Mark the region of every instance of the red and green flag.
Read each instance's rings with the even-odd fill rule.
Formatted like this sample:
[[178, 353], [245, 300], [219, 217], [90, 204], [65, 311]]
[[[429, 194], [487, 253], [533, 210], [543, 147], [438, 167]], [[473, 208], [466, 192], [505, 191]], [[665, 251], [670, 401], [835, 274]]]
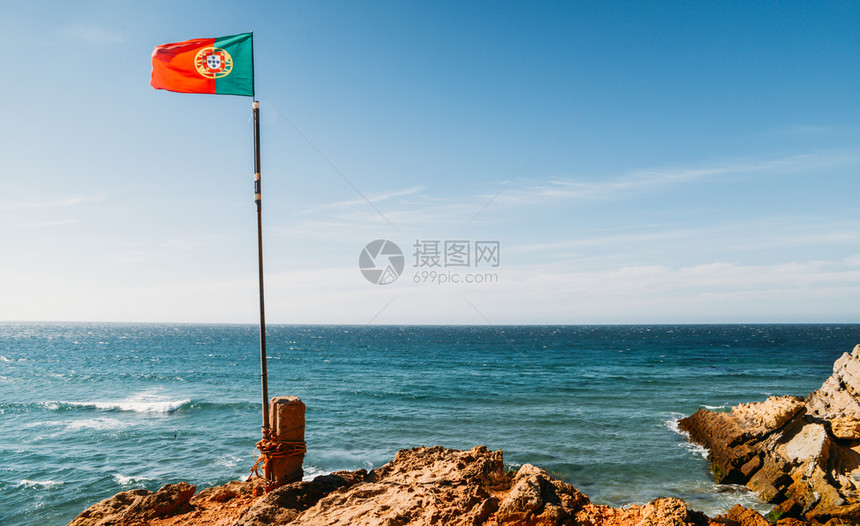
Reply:
[[236, 35], [214, 38], [194, 39], [182, 42], [165, 44], [155, 48], [152, 55], [152, 67], [151, 84], [153, 88], [183, 93], [199, 93], [254, 96], [253, 33], [246, 33]]

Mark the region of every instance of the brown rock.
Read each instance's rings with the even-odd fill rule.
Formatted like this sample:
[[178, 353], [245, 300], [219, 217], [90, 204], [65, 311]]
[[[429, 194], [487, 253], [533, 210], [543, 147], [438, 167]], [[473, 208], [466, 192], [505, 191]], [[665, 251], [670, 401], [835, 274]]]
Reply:
[[216, 502], [225, 502], [240, 496], [252, 496], [256, 490], [262, 489], [266, 483], [263, 479], [254, 478], [244, 482], [236, 481], [231, 481], [224, 485], [205, 489], [197, 493], [190, 501], [192, 505], [200, 501], [210, 500]]
[[513, 486], [508, 494], [501, 502], [496, 513], [496, 519], [499, 525], [505, 524], [540, 525], [555, 525], [571, 517], [571, 511], [580, 508], [590, 501], [571, 485], [558, 481], [552, 480], [545, 471], [528, 464], [520, 468], [513, 481]]
[[756, 455], [749, 461], [743, 465], [740, 469], [741, 473], [748, 479], [762, 466], [762, 461], [760, 455]]
[[311, 481], [304, 481], [287, 484], [274, 490], [264, 497], [258, 500], [239, 517], [233, 526], [252, 526], [285, 523], [297, 516], [299, 512], [307, 509], [314, 505], [321, 499], [336, 490], [354, 485], [364, 480], [367, 474], [366, 470], [360, 470], [355, 472], [340, 472], [317, 477]]
[[860, 503], [853, 504], [834, 507], [819, 507], [806, 513], [806, 519], [809, 521], [815, 521], [821, 523], [826, 523], [833, 519], [837, 519], [841, 522], [846, 522], [850, 524], [856, 524], [860, 523]]
[[172, 517], [151, 522], [149, 526], [193, 526], [197, 525], [214, 526], [231, 526], [262, 493], [269, 482], [260, 477], [254, 477], [244, 482], [233, 481], [221, 486], [204, 489], [193, 496], [190, 502], [193, 509], [187, 513], [179, 514]]
[[709, 460], [712, 464], [712, 472], [716, 482], [728, 484], [743, 484], [747, 480], [740, 468], [756, 456], [756, 451], [746, 443], [745, 431], [730, 414], [699, 410], [695, 414], [679, 421], [680, 429], [689, 433], [691, 440], [704, 446], [710, 450]]
[[812, 415], [830, 420], [830, 419], [841, 416], [860, 417], [860, 345], [856, 345], [850, 354], [845, 352], [834, 364], [833, 375], [827, 379], [819, 390], [811, 394], [806, 401], [807, 409]]
[[731, 508], [726, 515], [727, 518], [738, 523], [741, 526], [770, 526], [770, 523], [760, 514], [754, 510], [748, 509], [738, 504]]
[[750, 438], [761, 438], [780, 428], [795, 417], [805, 406], [803, 400], [794, 396], [769, 397], [765, 402], [759, 402], [744, 404], [740, 404], [732, 409], [732, 417], [738, 421], [741, 427], [745, 429], [750, 434]]
[[734, 408], [731, 413], [719, 413], [700, 409], [693, 415], [679, 421], [679, 428], [689, 433], [691, 440], [704, 446], [709, 449], [713, 475], [717, 483], [745, 484], [755, 471], [754, 465], [748, 465], [756, 456], [760, 456], [761, 443], [766, 439], [802, 416], [804, 405], [800, 397], [769, 397], [765, 402], [742, 404]]
[[780, 520], [790, 518], [799, 519], [804, 505], [793, 499], [787, 499], [775, 507], [765, 518], [769, 520]]
[[[393, 461], [373, 471], [342, 472], [283, 486], [262, 497], [253, 497], [267, 482], [261, 479], [230, 483], [203, 491], [192, 498], [187, 512], [166, 517], [147, 519], [158, 506], [146, 508], [140, 499], [156, 495], [144, 490], [122, 493], [107, 501], [110, 505], [92, 507], [81, 516], [89, 521], [76, 523], [127, 526], [260, 526], [266, 525], [317, 526], [438, 526], [706, 526], [710, 521], [703, 515], [689, 510], [683, 501], [671, 498], [657, 499], [646, 505], [623, 508], [595, 505], [571, 485], [551, 478], [546, 472], [531, 465], [523, 465], [514, 477], [506, 473], [501, 452], [479, 447], [466, 451], [422, 447], [399, 452]], [[141, 513], [123, 523], [121, 514], [136, 502]], [[97, 509], [111, 511], [97, 518], [90, 512]], [[163, 489], [163, 495], [174, 495], [177, 489]]]
[[782, 471], [781, 467], [775, 463], [773, 459], [768, 457], [763, 466], [747, 483], [747, 487], [756, 493], [763, 501], [771, 503], [777, 502], [783, 493], [782, 488], [784, 481], [782, 477], [787, 477], [789, 484], [792, 479]]
[[589, 503], [576, 513], [573, 524], [588, 526], [686, 526], [710, 524], [707, 518], [702, 514], [690, 511], [683, 500], [673, 498], [659, 498], [643, 506], [631, 506], [627, 508], [612, 508], [608, 506], [600, 506]]
[[789, 461], [797, 463], [814, 463], [820, 466], [825, 466], [830, 452], [829, 450], [830, 442], [827, 432], [823, 425], [815, 423], [811, 423], [803, 426], [798, 433], [793, 436], [784, 446], [784, 455]]
[[546, 483], [541, 471], [533, 466], [525, 464], [518, 472], [514, 480], [512, 488], [505, 499], [501, 502], [496, 515], [497, 521], [501, 524], [508, 522], [515, 523], [532, 524], [531, 520], [538, 512], [544, 508], [544, 501], [542, 497], [543, 489]]
[[190, 500], [196, 488], [186, 482], [181, 482], [177, 484], [166, 484], [155, 493], [143, 489], [126, 491], [100, 502], [86, 510], [68, 524], [70, 526], [121, 526], [134, 524], [158, 518], [169, 516], [188, 506]]
[[640, 520], [636, 522], [637, 526], [683, 526], [702, 519], [704, 517], [698, 516], [688, 510], [685, 502], [676, 498], [664, 498], [657, 499], [639, 509]]
[[848, 417], [838, 417], [831, 420], [830, 423], [831, 432], [833, 436], [839, 439], [852, 440], [860, 439], [860, 418], [852, 416]]
[[717, 413], [701, 410], [680, 422], [681, 429], [689, 432], [691, 440], [707, 447], [715, 481], [745, 484], [766, 501], [778, 503], [787, 498], [797, 501], [806, 510], [840, 508], [860, 495], [860, 418], [860, 344], [835, 362], [832, 375], [824, 381], [821, 388], [808, 396], [804, 401], [794, 397], [772, 397], [761, 403], [741, 404], [728, 413]]
[[290, 525], [341, 525], [360, 526], [405, 524], [416, 525], [448, 524], [455, 525], [471, 525], [485, 520], [498, 510], [499, 499], [490, 493], [493, 488], [510, 487], [510, 480], [505, 475], [501, 452], [492, 452], [484, 447], [476, 447], [469, 451], [448, 450], [440, 447], [422, 448], [400, 451], [393, 461], [369, 473], [364, 481], [348, 488], [333, 492], [293, 518]]

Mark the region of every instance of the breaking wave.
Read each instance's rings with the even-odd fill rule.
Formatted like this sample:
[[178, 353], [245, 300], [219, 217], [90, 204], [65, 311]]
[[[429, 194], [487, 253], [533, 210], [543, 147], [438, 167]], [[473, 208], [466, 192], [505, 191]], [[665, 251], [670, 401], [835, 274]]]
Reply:
[[189, 399], [171, 399], [165, 396], [142, 393], [134, 395], [122, 400], [113, 400], [78, 402], [68, 401], [48, 402], [43, 405], [48, 409], [60, 411], [79, 408], [109, 411], [125, 411], [141, 413], [171, 413], [189, 407], [193, 402]]
[[704, 458], [707, 459], [709, 453], [707, 449], [700, 445], [692, 442], [688, 433], [680, 428], [679, 424], [679, 420], [685, 416], [678, 414], [674, 414], [664, 422], [667, 428], [684, 438], [684, 441], [679, 444], [683, 448]]

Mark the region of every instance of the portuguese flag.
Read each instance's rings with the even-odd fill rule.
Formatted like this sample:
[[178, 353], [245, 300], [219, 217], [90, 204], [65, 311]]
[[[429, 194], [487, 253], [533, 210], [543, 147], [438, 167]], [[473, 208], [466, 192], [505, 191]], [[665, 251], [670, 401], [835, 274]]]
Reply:
[[254, 96], [253, 37], [252, 32], [236, 35], [214, 38], [194, 39], [182, 42], [165, 44], [155, 48], [152, 55], [152, 67], [151, 84], [152, 88], [184, 93], [199, 93]]

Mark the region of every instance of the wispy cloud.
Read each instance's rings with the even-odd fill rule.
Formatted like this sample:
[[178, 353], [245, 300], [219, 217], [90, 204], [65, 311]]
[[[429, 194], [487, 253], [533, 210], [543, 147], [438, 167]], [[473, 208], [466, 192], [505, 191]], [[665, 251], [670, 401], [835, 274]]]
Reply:
[[[855, 299], [860, 291], [860, 257], [852, 256], [828, 261], [787, 260], [768, 264], [740, 264], [717, 260], [693, 265], [658, 264], [652, 265], [620, 265], [587, 271], [574, 269], [563, 263], [507, 266], [498, 269], [499, 281], [489, 285], [434, 287], [422, 286], [409, 280], [409, 271], [389, 288], [370, 285], [360, 275], [356, 265], [337, 267], [317, 267], [272, 274], [269, 281], [272, 310], [291, 322], [314, 323], [365, 323], [370, 305], [374, 311], [384, 308], [396, 294], [396, 302], [375, 321], [382, 323], [484, 324], [486, 318], [496, 323], [626, 323], [836, 321], [856, 319]], [[331, 311], [331, 304], [339, 305], [336, 314]], [[249, 277], [245, 287], [254, 288]]]
[[[353, 200], [341, 201], [324, 204], [306, 209], [300, 213], [307, 214], [324, 211], [348, 209], [357, 206], [367, 205], [366, 199], [355, 199]], [[368, 196], [368, 201], [374, 204], [379, 204], [385, 201], [389, 201], [396, 198], [407, 196], [414, 195], [422, 191], [425, 187], [419, 186], [380, 194]]]
[[26, 199], [18, 200], [0, 201], [0, 211], [11, 211], [31, 209], [44, 209], [73, 207], [82, 204], [98, 202], [104, 200], [105, 196], [103, 193], [98, 195], [82, 196], [83, 195], [41, 199]]
[[782, 127], [775, 130], [769, 133], [771, 135], [792, 137], [827, 136], [836, 135], [845, 130], [839, 126], [829, 125], [801, 124], [795, 124]]
[[67, 26], [62, 29], [62, 34], [70, 38], [87, 42], [93, 44], [117, 44], [125, 42], [125, 37], [119, 33], [114, 31], [90, 24], [74, 23]]
[[[562, 178], [512, 185], [494, 199], [490, 208], [496, 217], [514, 211], [525, 213], [529, 208], [562, 205], [572, 202], [601, 202], [675, 189], [680, 186], [730, 178], [737, 184], [750, 178], [807, 172], [818, 175], [829, 169], [860, 165], [860, 152], [849, 150], [827, 150], [763, 159], [733, 159], [694, 166], [642, 169], [603, 178]], [[434, 187], [417, 186], [377, 193], [370, 199], [384, 209], [385, 215], [399, 230], [412, 229], [423, 233], [462, 230], [465, 222], [479, 210], [490, 194], [480, 193], [440, 195]], [[380, 231], [380, 227], [388, 228], [371, 207], [367, 206], [362, 198], [321, 204], [304, 209], [302, 221], [286, 229], [290, 234], [323, 238], [351, 238], [371, 230]], [[647, 242], [696, 235], [696, 231], [676, 230], [672, 232], [649, 232], [635, 235], [636, 240], [643, 236]], [[600, 245], [629, 241], [629, 232], [612, 240], [606, 237], [561, 242], [573, 246]], [[726, 224], [725, 228], [749, 230], [748, 218], [744, 225]], [[540, 246], [535, 249], [560, 248]]]
[[636, 243], [652, 243], [656, 241], [666, 241], [687, 238], [703, 233], [700, 229], [670, 229], [666, 230], [657, 230], [641, 233], [610, 234], [596, 237], [586, 237], [575, 239], [568, 239], [544, 243], [528, 243], [505, 248], [508, 252], [523, 252], [527, 253], [536, 252], [556, 251], [565, 249], [611, 245], [626, 246]]
[[60, 219], [56, 220], [49, 220], [25, 222], [11, 226], [10, 228], [21, 230], [26, 229], [37, 229], [50, 228], [69, 225], [78, 223], [78, 219]]
[[596, 200], [628, 195], [633, 192], [641, 192], [723, 176], [769, 174], [782, 174], [824, 169], [839, 166], [860, 164], [860, 153], [854, 151], [834, 150], [793, 155], [768, 159], [746, 159], [730, 160], [699, 167], [675, 167], [632, 171], [618, 176], [598, 179], [572, 178], [559, 178], [543, 183], [517, 188], [511, 188], [496, 200], [509, 205], [515, 203], [532, 205], [552, 200]]

